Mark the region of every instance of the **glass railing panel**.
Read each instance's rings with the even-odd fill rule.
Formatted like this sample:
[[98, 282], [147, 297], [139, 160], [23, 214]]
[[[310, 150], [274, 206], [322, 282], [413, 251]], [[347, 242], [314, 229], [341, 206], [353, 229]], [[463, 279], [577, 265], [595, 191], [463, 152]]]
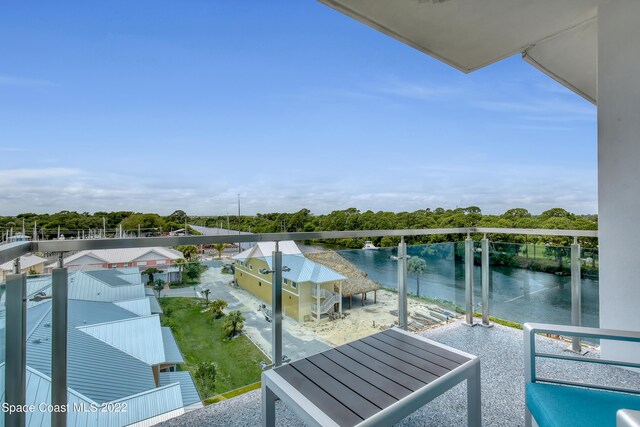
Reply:
[[538, 245], [525, 245], [510, 243], [490, 242], [490, 312], [492, 316], [517, 323], [534, 322], [565, 324], [571, 324], [571, 275], [561, 273], [570, 259], [570, 248], [546, 247]]
[[[492, 316], [517, 323], [534, 322], [561, 324], [571, 324], [571, 247], [566, 247], [490, 242], [490, 312]], [[585, 263], [598, 264], [589, 255], [594, 255], [597, 250], [590, 249], [580, 257], [583, 268], [581, 284], [582, 298], [582, 326], [598, 326], [598, 288], [597, 273], [592, 269], [584, 268]]]
[[[287, 314], [287, 302], [298, 300], [298, 307], [285, 316], [283, 338], [283, 354], [293, 361], [333, 347], [354, 341], [398, 325], [398, 253], [396, 241], [382, 242], [394, 246], [380, 247], [381, 239], [374, 240], [366, 244], [364, 240], [356, 245], [363, 249], [351, 249], [340, 246], [327, 247], [307, 243], [304, 249], [304, 256], [314, 269], [323, 268], [321, 277], [337, 273], [341, 279], [334, 282], [298, 283], [296, 288], [291, 287], [291, 278], [286, 272], [283, 287], [284, 310]], [[408, 264], [407, 284], [408, 296], [408, 329], [413, 332], [420, 331], [459, 316], [459, 303], [464, 301], [464, 287], [459, 289], [456, 285], [456, 246], [454, 242], [434, 245], [407, 246]], [[331, 293], [339, 294], [337, 299], [332, 299]], [[286, 254], [283, 259], [283, 265], [288, 263]], [[349, 246], [355, 246], [355, 242], [349, 242]]]
[[581, 282], [582, 306], [582, 326], [599, 327], [599, 308], [600, 304], [599, 293], [599, 257], [597, 248], [581, 248], [581, 272], [582, 278]]
[[408, 246], [407, 252], [410, 257], [408, 261], [408, 277], [409, 283], [408, 290], [411, 295], [438, 302], [442, 302], [460, 307], [464, 306], [464, 287], [456, 286], [456, 277], [464, 273], [463, 265], [464, 259], [456, 256], [456, 243], [440, 243], [435, 244]]
[[[221, 259], [202, 256], [202, 261], [181, 263], [159, 267], [160, 273], [155, 273], [151, 287], [160, 294], [159, 303], [163, 310], [161, 317], [163, 326], [170, 327], [186, 362], [177, 367], [191, 373], [202, 399], [210, 402], [218, 400], [223, 396], [257, 388], [263, 365], [270, 363], [268, 358], [271, 336], [271, 325], [266, 319], [262, 301], [239, 286], [234, 273], [235, 269], [230, 258]], [[216, 371], [213, 379], [206, 373]], [[148, 283], [149, 278], [147, 273], [144, 277]], [[210, 369], [212, 363], [216, 368]]]
[[[356, 239], [350, 242], [344, 241], [334, 247], [313, 247], [305, 249], [305, 257], [322, 268], [325, 276], [338, 275], [338, 280], [326, 283], [303, 283], [297, 290], [301, 301], [308, 305], [310, 312], [302, 316], [298, 325], [291, 325], [292, 332], [299, 329], [303, 332], [309, 331], [316, 345], [324, 350], [360, 339], [396, 325], [398, 321], [397, 270], [397, 246], [381, 247], [380, 239], [371, 241]], [[315, 298], [312, 293], [305, 297], [306, 286], [316, 286], [323, 289], [325, 294]], [[296, 358], [309, 356], [302, 345], [297, 353]], [[336, 298], [331, 299], [327, 291], [335, 294]], [[397, 243], [390, 238], [388, 244]], [[355, 246], [361, 249], [348, 249]], [[330, 302], [325, 306], [325, 300]]]

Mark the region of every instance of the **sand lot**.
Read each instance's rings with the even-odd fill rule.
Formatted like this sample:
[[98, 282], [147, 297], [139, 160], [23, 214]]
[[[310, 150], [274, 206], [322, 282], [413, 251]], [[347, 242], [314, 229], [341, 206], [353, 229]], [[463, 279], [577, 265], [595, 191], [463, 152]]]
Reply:
[[[382, 289], [377, 293], [377, 303], [373, 303], [373, 292], [369, 293], [365, 306], [361, 306], [360, 300], [355, 298], [352, 308], [348, 310], [348, 298], [343, 299], [343, 318], [335, 320], [324, 319], [319, 322], [313, 321], [299, 323], [288, 317], [283, 318], [283, 328], [296, 338], [306, 341], [317, 339], [330, 345], [336, 346], [350, 342], [396, 325], [398, 320], [397, 313], [398, 305], [396, 293]], [[412, 331], [425, 330], [442, 323], [435, 323], [440, 320], [434, 316], [441, 316], [448, 310], [427, 301], [410, 297], [408, 301], [409, 323]], [[263, 315], [257, 311], [262, 301], [252, 294], [241, 288], [224, 285], [227, 291], [249, 309], [255, 312], [259, 318]], [[261, 344], [266, 349], [270, 348], [269, 344], [257, 334], [253, 338]], [[261, 328], [270, 328], [270, 324], [265, 322]], [[455, 313], [448, 311], [452, 314], [451, 319], [458, 317]], [[425, 317], [433, 316], [431, 321], [425, 319]]]
[[[361, 306], [359, 301], [349, 310], [347, 305], [343, 305], [344, 318], [336, 320], [323, 320], [319, 322], [307, 322], [298, 325], [301, 335], [307, 335], [311, 332], [319, 337], [335, 346], [350, 342], [397, 325], [398, 318], [396, 312], [398, 308], [397, 294], [386, 290], [378, 290], [377, 303], [373, 304], [373, 295], [370, 293], [365, 306]], [[429, 322], [425, 320], [425, 316], [435, 316], [447, 311], [429, 302], [420, 299], [408, 298], [409, 324], [417, 330], [427, 329], [436, 325], [435, 321]]]

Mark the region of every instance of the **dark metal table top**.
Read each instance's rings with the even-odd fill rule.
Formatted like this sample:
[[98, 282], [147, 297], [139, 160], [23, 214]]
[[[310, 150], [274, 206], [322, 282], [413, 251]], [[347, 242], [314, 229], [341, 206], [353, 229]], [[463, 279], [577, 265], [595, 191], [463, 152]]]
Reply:
[[354, 426], [358, 424], [413, 393], [421, 389], [471, 361], [474, 356], [464, 354], [421, 337], [414, 336], [394, 328], [376, 334], [294, 362], [274, 369], [275, 372], [340, 426]]

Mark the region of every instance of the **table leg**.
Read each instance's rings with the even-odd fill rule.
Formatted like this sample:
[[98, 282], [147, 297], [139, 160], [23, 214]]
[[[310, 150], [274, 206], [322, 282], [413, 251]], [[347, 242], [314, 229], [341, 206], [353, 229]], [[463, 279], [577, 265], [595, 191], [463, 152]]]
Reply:
[[266, 386], [266, 382], [263, 378], [262, 385], [262, 427], [275, 427], [275, 407], [276, 395]]
[[481, 412], [481, 393], [480, 370], [480, 365], [479, 360], [472, 369], [470, 374], [467, 378], [467, 390], [468, 412], [468, 427], [481, 427], [482, 423]]

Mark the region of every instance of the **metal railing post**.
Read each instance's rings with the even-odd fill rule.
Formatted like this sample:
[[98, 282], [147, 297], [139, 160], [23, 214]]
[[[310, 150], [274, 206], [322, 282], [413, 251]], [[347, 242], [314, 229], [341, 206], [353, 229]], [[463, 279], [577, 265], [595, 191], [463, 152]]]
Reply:
[[406, 259], [407, 255], [406, 244], [402, 236], [398, 248], [398, 307], [399, 327], [407, 331], [408, 328], [408, 312], [407, 289], [407, 264]]
[[[52, 348], [51, 361], [52, 371], [51, 394], [51, 402], [54, 407], [66, 407], [67, 403], [67, 366], [68, 360], [67, 356], [68, 352], [67, 334], [68, 328], [68, 272], [66, 268], [54, 268], [52, 274]], [[67, 423], [67, 415], [66, 411], [51, 411], [51, 423], [52, 427], [65, 427]]]
[[[26, 287], [26, 274], [8, 275], [6, 283], [6, 291], [5, 358], [5, 401], [7, 405], [26, 405], [26, 399]], [[25, 423], [25, 412], [21, 411], [11, 413], [7, 411], [5, 415], [5, 427], [23, 427]]]
[[485, 234], [481, 242], [481, 258], [482, 280], [482, 321], [481, 326], [488, 327], [494, 326], [490, 323], [489, 305], [489, 294], [490, 276], [489, 253], [489, 240]]
[[[577, 240], [577, 237], [574, 237], [574, 241], [571, 247], [571, 312], [572, 326], [581, 326], [581, 275], [580, 252], [580, 246]], [[577, 353], [581, 352], [581, 337], [573, 337], [572, 340], [571, 350]]]
[[279, 249], [278, 241], [276, 243], [275, 250], [273, 253], [273, 278], [274, 278], [272, 286], [272, 361], [274, 369], [282, 364], [282, 271], [283, 267], [282, 262], [282, 253]]
[[473, 241], [468, 233], [465, 242], [465, 316], [465, 324], [468, 326], [474, 326], [474, 318], [473, 320], [474, 308], [473, 300], [474, 294], [474, 279], [473, 275], [474, 271], [474, 248]]

